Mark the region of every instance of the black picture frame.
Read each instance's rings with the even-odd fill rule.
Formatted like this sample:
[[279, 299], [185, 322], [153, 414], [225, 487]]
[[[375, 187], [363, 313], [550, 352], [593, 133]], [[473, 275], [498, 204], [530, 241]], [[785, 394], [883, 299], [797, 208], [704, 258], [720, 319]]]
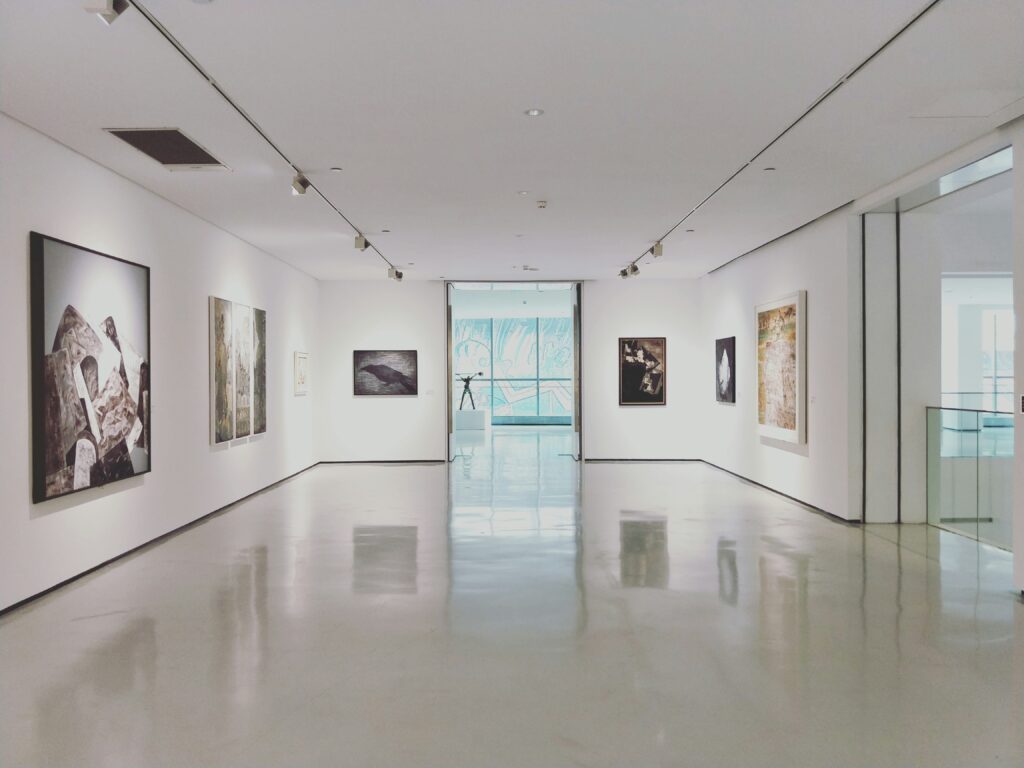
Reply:
[[361, 397], [413, 397], [418, 396], [418, 350], [353, 350], [353, 395]]
[[619, 387], [619, 406], [664, 406], [667, 402], [667, 337], [619, 337], [618, 344]]
[[[736, 403], [736, 336], [716, 339], [715, 346], [715, 389], [717, 402], [731, 404]], [[725, 355], [728, 362], [728, 369], [723, 371], [723, 355]], [[728, 378], [723, 381], [724, 376]]]
[[[32, 493], [33, 503], [41, 503], [150, 473], [153, 469], [152, 394], [151, 281], [150, 267], [57, 238], [32, 231], [29, 235], [30, 281], [30, 341], [31, 371]], [[100, 257], [140, 271], [143, 277], [145, 337], [146, 354], [141, 359], [139, 378], [140, 395], [145, 387], [146, 406], [141, 420], [148, 460], [144, 469], [123, 476], [111, 477], [101, 472], [91, 472], [89, 485], [56, 493], [47, 493], [47, 458], [48, 442], [45, 399], [47, 395], [46, 374], [47, 355], [46, 332], [46, 271], [47, 247], [49, 243], [79, 251], [84, 255]]]

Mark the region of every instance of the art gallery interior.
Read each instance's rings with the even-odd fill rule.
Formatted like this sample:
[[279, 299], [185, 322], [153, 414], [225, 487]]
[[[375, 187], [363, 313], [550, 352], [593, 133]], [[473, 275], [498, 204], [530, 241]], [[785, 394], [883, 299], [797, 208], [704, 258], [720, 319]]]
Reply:
[[194, 0], [0, 0], [0, 326], [7, 331], [0, 406], [0, 766], [624, 766], [1019, 766], [1024, 764], [1024, 404], [1024, 355], [1014, 354], [1024, 316], [1024, 0], [819, 0], [620, 3]]

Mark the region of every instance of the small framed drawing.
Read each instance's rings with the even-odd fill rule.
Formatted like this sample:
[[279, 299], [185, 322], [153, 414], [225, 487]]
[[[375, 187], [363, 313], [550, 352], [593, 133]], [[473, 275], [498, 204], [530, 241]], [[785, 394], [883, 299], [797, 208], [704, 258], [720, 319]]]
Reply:
[[777, 300], [756, 307], [758, 430], [761, 436], [792, 443], [805, 444], [806, 437], [806, 292], [801, 290]]
[[294, 396], [303, 396], [309, 394], [309, 353], [301, 352], [296, 351], [294, 354]]

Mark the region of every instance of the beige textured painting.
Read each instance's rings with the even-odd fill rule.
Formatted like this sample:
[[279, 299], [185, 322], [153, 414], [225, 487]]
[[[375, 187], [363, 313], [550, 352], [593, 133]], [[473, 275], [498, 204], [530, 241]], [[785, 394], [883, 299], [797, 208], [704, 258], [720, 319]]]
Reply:
[[757, 312], [758, 416], [759, 424], [785, 430], [798, 430], [799, 390], [798, 361], [798, 304], [794, 302], [763, 310]]

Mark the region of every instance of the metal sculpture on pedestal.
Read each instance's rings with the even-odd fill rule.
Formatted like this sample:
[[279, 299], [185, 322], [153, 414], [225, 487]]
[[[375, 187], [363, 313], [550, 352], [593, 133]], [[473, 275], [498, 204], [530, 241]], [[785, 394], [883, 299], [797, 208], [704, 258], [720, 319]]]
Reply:
[[479, 376], [482, 376], [482, 371], [473, 374], [463, 375], [456, 374], [456, 377], [465, 384], [460, 402], [459, 411], [463, 410], [465, 400], [468, 394], [470, 401], [472, 410], [475, 410], [475, 404], [471, 388], [471, 383], [473, 379]]

